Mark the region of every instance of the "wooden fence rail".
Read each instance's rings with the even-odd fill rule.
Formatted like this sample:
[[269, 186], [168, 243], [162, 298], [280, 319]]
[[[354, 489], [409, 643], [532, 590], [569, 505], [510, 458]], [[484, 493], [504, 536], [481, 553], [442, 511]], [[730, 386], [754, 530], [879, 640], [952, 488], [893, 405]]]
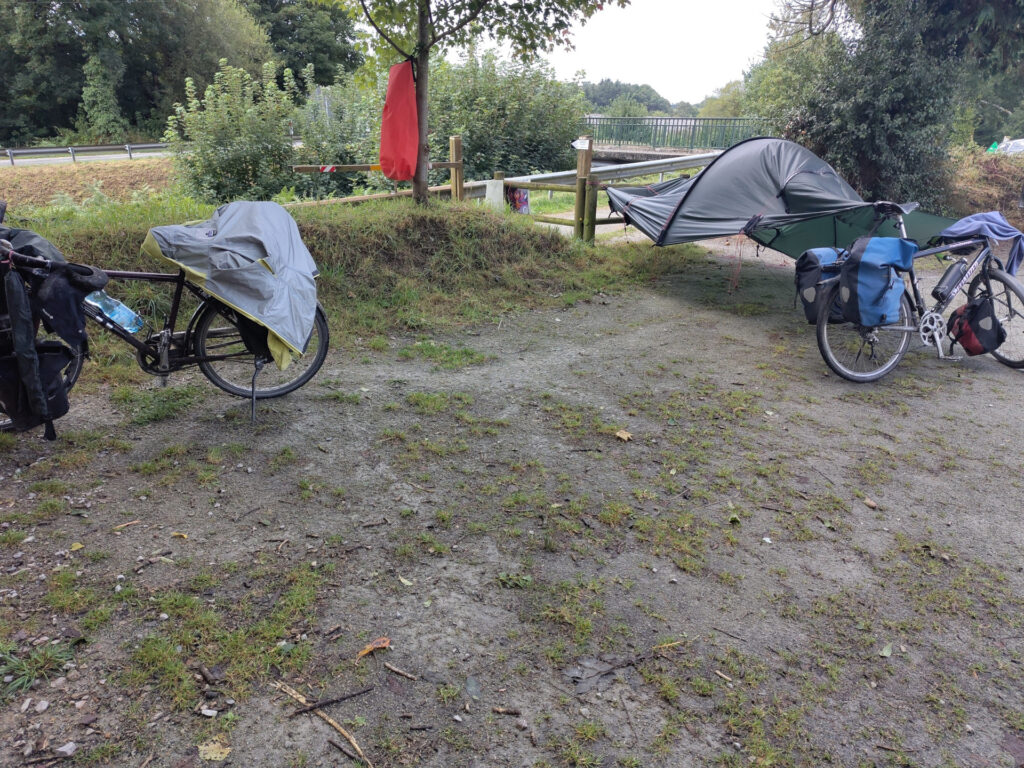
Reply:
[[[449, 141], [450, 156], [448, 161], [432, 161], [428, 163], [428, 170], [441, 169], [450, 169], [450, 185], [429, 187], [428, 192], [438, 194], [449, 189], [453, 200], [465, 200], [464, 174], [461, 136], [452, 136]], [[292, 171], [298, 173], [340, 173], [381, 171], [380, 163], [374, 164], [301, 165], [292, 166]], [[333, 202], [359, 203], [374, 199], [412, 195], [412, 190], [401, 190], [391, 193], [356, 196], [333, 200]]]

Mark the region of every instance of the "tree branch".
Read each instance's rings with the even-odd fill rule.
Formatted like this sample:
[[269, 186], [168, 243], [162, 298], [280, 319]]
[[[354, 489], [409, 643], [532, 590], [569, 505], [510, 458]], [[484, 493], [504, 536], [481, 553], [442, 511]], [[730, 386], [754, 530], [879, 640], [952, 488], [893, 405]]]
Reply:
[[982, 99], [978, 99], [979, 103], [999, 110], [1007, 115], [1012, 116], [1014, 112], [998, 104], [993, 103]]
[[474, 21], [481, 14], [484, 9], [490, 2], [490, 0], [479, 0], [477, 7], [453, 27], [441, 34], [435, 36], [431, 38], [431, 46], [432, 46], [444, 39], [453, 35]]
[[406, 59], [410, 58], [411, 54], [407, 53], [392, 40], [375, 22], [367, 8], [365, 0], [359, 0], [360, 4], [369, 23], [384, 40]]

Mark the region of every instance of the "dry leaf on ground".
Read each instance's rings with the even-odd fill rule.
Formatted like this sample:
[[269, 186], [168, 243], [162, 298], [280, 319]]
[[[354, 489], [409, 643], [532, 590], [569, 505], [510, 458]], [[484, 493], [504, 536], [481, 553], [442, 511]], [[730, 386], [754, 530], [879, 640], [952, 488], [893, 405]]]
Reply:
[[364, 647], [357, 655], [357, 660], [377, 650], [385, 649], [390, 646], [390, 639], [384, 635], [376, 639]]

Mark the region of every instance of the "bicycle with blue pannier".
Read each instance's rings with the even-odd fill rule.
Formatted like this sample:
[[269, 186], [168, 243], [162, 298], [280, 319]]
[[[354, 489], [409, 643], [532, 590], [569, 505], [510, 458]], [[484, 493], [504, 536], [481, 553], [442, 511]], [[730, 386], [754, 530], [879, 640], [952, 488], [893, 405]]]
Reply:
[[[820, 248], [806, 252], [797, 263], [797, 285], [809, 320], [816, 321], [817, 344], [829, 369], [852, 382], [870, 382], [881, 378], [897, 366], [916, 336], [923, 345], [933, 347], [940, 359], [962, 359], [953, 352], [958, 344], [967, 355], [989, 354], [1009, 368], [1024, 369], [1024, 287], [1012, 274], [1024, 256], [1024, 238], [998, 214], [981, 214], [962, 220], [939, 235], [943, 244], [923, 250], [907, 238], [902, 216], [917, 208], [917, 203], [901, 205], [883, 201], [874, 205], [880, 221], [894, 219], [901, 237], [859, 237], [848, 250]], [[929, 307], [921, 292], [920, 280], [913, 266], [917, 260], [932, 256], [949, 263], [930, 295], [935, 303]], [[1013, 238], [1013, 244], [1006, 265], [993, 253], [993, 239]], [[944, 314], [961, 295], [967, 300], [947, 318]]]

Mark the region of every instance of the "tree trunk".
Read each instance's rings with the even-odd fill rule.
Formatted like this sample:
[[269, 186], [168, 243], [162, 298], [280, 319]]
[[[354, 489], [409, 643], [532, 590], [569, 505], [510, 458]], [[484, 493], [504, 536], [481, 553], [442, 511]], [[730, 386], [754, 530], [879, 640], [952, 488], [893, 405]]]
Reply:
[[418, 5], [417, 32], [417, 45], [415, 53], [416, 77], [415, 85], [419, 142], [417, 163], [413, 181], [413, 197], [418, 203], [425, 204], [428, 198], [428, 169], [429, 153], [428, 130], [428, 95], [430, 30], [429, 25], [429, 0], [419, 0]]

